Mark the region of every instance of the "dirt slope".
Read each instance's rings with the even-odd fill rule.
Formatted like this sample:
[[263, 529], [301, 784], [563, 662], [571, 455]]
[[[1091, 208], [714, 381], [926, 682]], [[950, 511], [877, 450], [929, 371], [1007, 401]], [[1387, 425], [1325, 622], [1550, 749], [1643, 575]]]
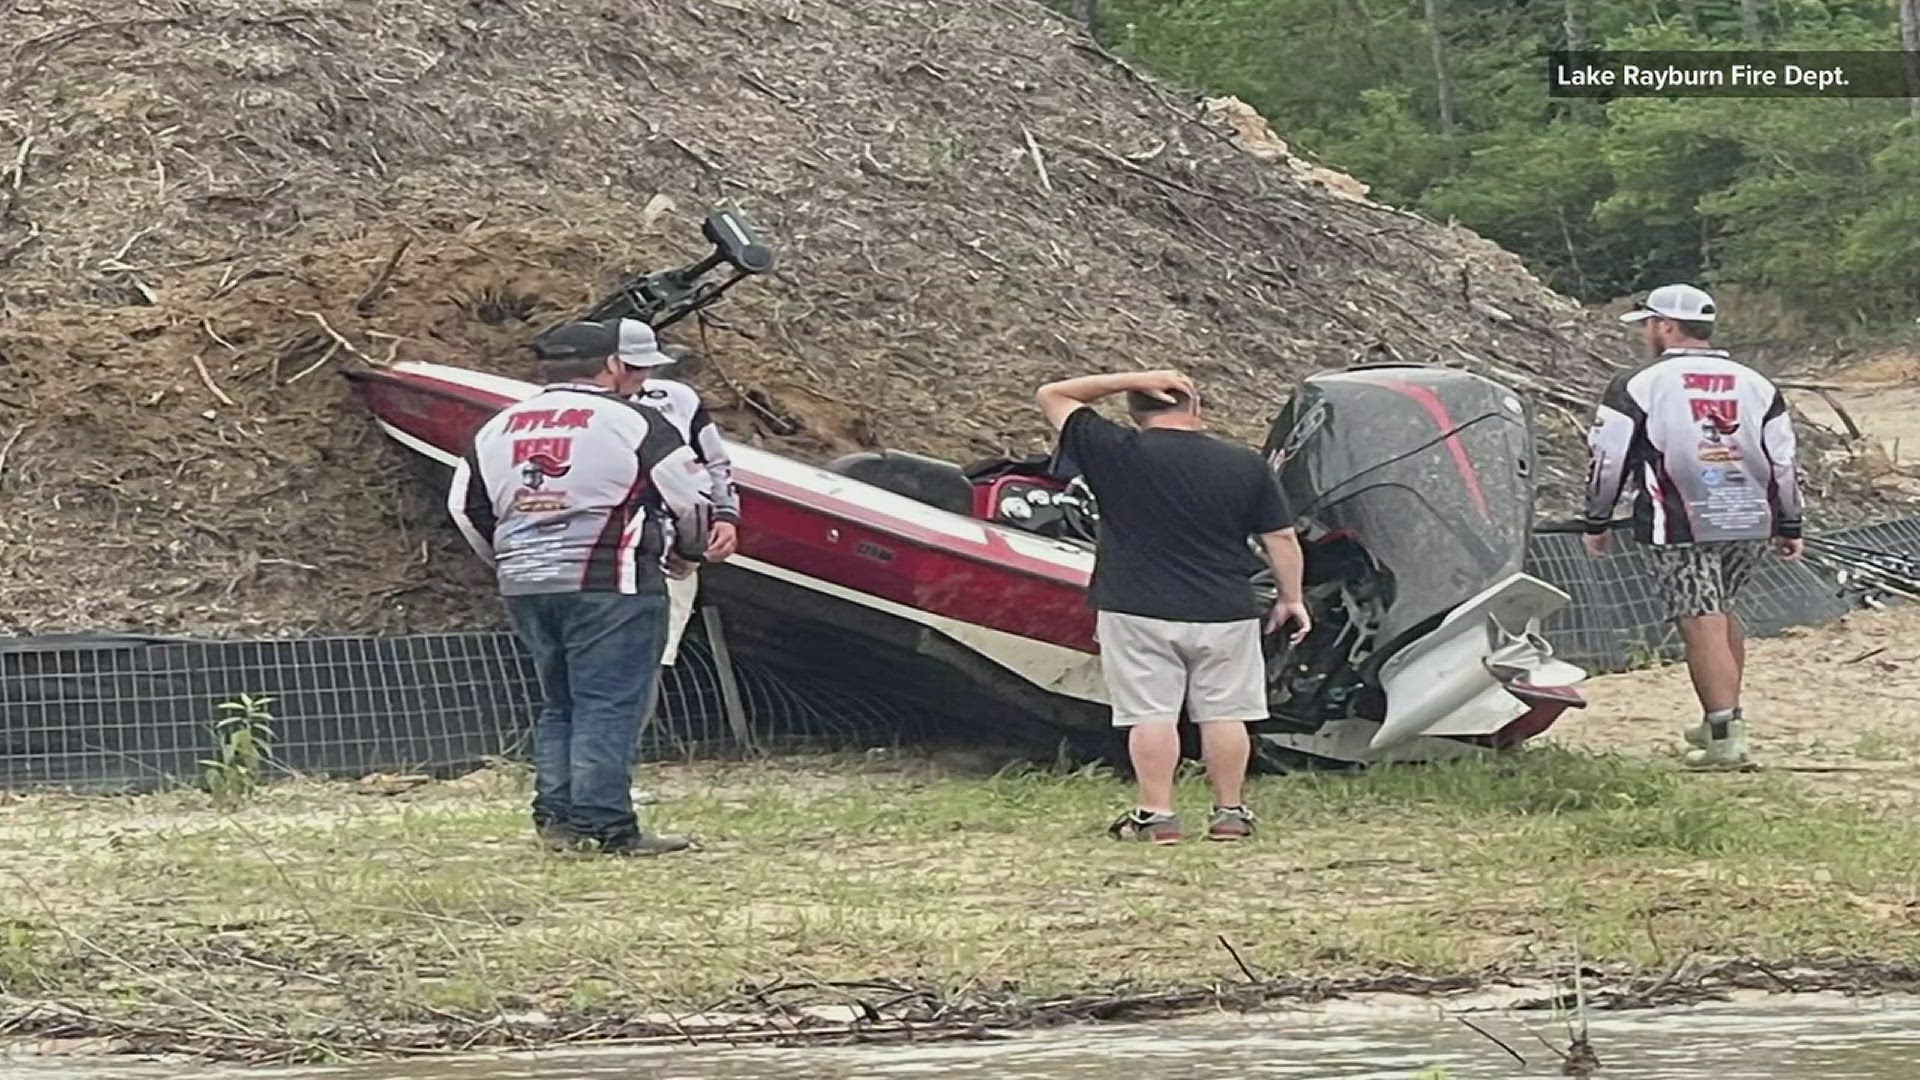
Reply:
[[706, 390], [737, 432], [803, 457], [883, 443], [962, 459], [1040, 445], [1028, 391], [1038, 380], [1093, 368], [1176, 363], [1202, 379], [1230, 432], [1255, 440], [1294, 376], [1368, 355], [1464, 364], [1514, 380], [1541, 408], [1547, 505], [1564, 507], [1574, 486], [1586, 398], [1624, 351], [1613, 327], [1544, 289], [1509, 255], [1475, 236], [1368, 203], [1238, 147], [1229, 122], [1091, 48], [1037, 5], [1003, 0], [961, 5], [925, 0], [417, 0], [103, 0], [0, 1], [0, 493], [0, 631], [112, 629], [257, 633], [451, 628], [494, 621], [484, 582], [335, 377], [339, 364], [415, 356], [515, 372], [514, 347], [627, 270], [695, 255], [694, 225], [710, 203], [736, 202], [783, 252], [779, 277], [740, 289], [709, 336]]

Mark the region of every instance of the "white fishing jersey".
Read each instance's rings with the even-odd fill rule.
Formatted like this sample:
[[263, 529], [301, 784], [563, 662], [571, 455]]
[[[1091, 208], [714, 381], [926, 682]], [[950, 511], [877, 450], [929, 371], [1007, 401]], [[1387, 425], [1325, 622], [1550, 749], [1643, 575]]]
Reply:
[[719, 428], [712, 420], [697, 391], [682, 382], [650, 378], [631, 401], [656, 410], [671, 421], [707, 471], [711, 485], [714, 521], [739, 521], [740, 508], [730, 457]]
[[1584, 521], [1588, 533], [1604, 532], [1622, 491], [1635, 489], [1634, 530], [1642, 542], [1663, 545], [1801, 536], [1803, 505], [1796, 464], [1796, 440], [1783, 393], [1768, 379], [1716, 349], [1674, 348], [1644, 368], [1617, 376], [1606, 390], [1589, 434], [1590, 466]]
[[661, 563], [670, 531], [677, 554], [695, 563], [702, 559], [710, 511], [704, 468], [670, 421], [592, 384], [557, 384], [494, 415], [476, 432], [471, 449], [457, 465], [446, 505], [473, 549], [494, 564], [502, 595], [582, 591], [654, 593], [665, 591]]

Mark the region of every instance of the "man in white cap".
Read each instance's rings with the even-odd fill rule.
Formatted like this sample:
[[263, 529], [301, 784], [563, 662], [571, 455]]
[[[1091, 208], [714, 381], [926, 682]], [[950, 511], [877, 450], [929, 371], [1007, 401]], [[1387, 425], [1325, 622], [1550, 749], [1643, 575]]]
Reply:
[[[683, 382], [649, 376], [631, 401], [655, 409], [673, 424], [704, 467], [710, 482], [711, 520], [705, 558], [713, 563], [726, 560], [737, 549], [740, 508], [729, 456], [719, 428], [714, 424], [697, 391]], [[653, 370], [675, 364], [677, 359], [663, 351], [651, 326], [637, 319], [620, 319], [618, 325], [620, 358], [629, 367]], [[669, 574], [670, 626], [661, 664], [672, 667], [697, 594], [698, 580], [690, 565], [677, 575]]]
[[1639, 541], [1652, 546], [1660, 565], [1660, 592], [1685, 644], [1687, 665], [1703, 712], [1702, 722], [1686, 731], [1688, 768], [1722, 770], [1752, 769], [1740, 696], [1745, 660], [1744, 633], [1731, 604], [1769, 544], [1789, 560], [1802, 555], [1803, 502], [1795, 463], [1796, 441], [1785, 399], [1773, 382], [1708, 343], [1718, 315], [1710, 295], [1688, 284], [1658, 287], [1622, 321], [1640, 324], [1651, 363], [1617, 376], [1606, 390], [1589, 436], [1591, 458], [1584, 524], [1591, 556], [1608, 553], [1610, 520], [1623, 487], [1636, 488], [1632, 525]]

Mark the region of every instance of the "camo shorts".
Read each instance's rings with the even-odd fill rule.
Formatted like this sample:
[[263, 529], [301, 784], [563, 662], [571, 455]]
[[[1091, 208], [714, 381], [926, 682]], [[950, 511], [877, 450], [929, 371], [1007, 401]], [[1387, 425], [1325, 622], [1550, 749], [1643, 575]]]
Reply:
[[1677, 619], [1709, 614], [1730, 612], [1733, 600], [1744, 586], [1768, 548], [1767, 541], [1727, 541], [1661, 546], [1655, 549], [1660, 571], [1659, 584], [1669, 618]]

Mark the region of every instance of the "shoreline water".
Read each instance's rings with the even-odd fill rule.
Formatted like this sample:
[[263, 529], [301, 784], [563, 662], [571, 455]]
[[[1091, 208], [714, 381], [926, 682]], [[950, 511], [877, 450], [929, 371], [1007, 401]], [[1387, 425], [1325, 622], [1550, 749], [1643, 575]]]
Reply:
[[[1519, 992], [1450, 995], [1445, 1000], [1388, 994], [1189, 1012], [1148, 1020], [935, 1028], [909, 1033], [781, 1034], [759, 1039], [738, 1031], [695, 1040], [634, 1035], [525, 1043], [481, 1043], [448, 1049], [405, 1048], [360, 1055], [344, 1075], [441, 1077], [445, 1070], [478, 1077], [530, 1075], [569, 1062], [607, 1077], [633, 1074], [623, 1069], [668, 1053], [684, 1071], [698, 1054], [717, 1075], [736, 1076], [722, 1055], [742, 1053], [767, 1075], [786, 1075], [794, 1062], [812, 1062], [827, 1076], [841, 1077], [851, 1057], [895, 1072], [903, 1059], [961, 1061], [1039, 1055], [1057, 1061], [1064, 1052], [1107, 1061], [1099, 1048], [1123, 1041], [1162, 1057], [1188, 1057], [1222, 1076], [1218, 1039], [1243, 1047], [1265, 1041], [1284, 1056], [1288, 1043], [1324, 1054], [1331, 1031], [1345, 1053], [1395, 1057], [1409, 1065], [1426, 1058], [1416, 1077], [1452, 1076], [1431, 1062], [1436, 1055], [1458, 1062], [1569, 1062], [1578, 1053], [1591, 1065], [1603, 1055], [1615, 1065], [1654, 1054], [1673, 1063], [1672, 1046], [1643, 1045], [1648, 1034], [1687, 1032], [1677, 1044], [1701, 1047], [1692, 1059], [1699, 1076], [1720, 1075], [1707, 1063], [1728, 1064], [1702, 1043], [1731, 1041], [1749, 1053], [1755, 1048], [1737, 1032], [1757, 1024], [1780, 1039], [1780, 1024], [1818, 1028], [1822, 1045], [1845, 1046], [1830, 1026], [1838, 1019], [1860, 1040], [1912, 1041], [1910, 1021], [1920, 1007], [1920, 995], [1785, 990], [1729, 990], [1681, 1003], [1644, 1002], [1572, 1011], [1545, 1011], [1558, 997], [1530, 998]], [[147, 1080], [192, 1059], [220, 1075], [254, 1075], [261, 1065], [304, 1077], [300, 1064], [196, 1053], [180, 1048], [133, 1055], [107, 1041], [78, 1039], [48, 1049], [17, 1041], [0, 1048], [0, 1065], [12, 1066], [8, 1074], [100, 1077], [104, 1080]], [[345, 1060], [329, 1059], [325, 1075], [334, 1075]], [[785, 1053], [788, 1069], [774, 1067]]]

